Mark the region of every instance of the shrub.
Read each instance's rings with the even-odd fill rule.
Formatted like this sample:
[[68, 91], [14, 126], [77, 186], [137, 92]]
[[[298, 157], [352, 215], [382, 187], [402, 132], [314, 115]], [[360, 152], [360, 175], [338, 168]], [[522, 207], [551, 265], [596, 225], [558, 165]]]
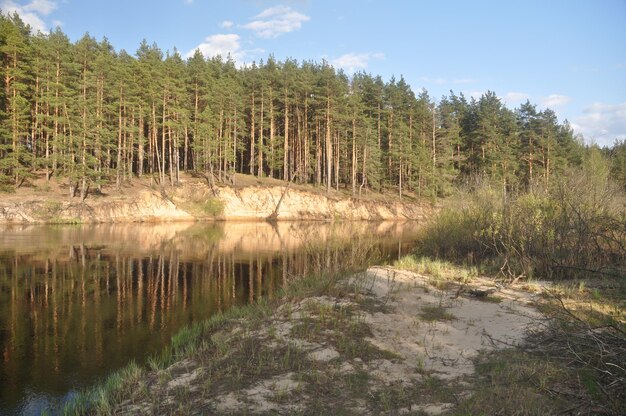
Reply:
[[205, 202], [201, 204], [203, 212], [212, 216], [216, 217], [222, 214], [224, 209], [224, 203], [220, 200], [216, 198], [208, 198]]
[[486, 183], [470, 192], [460, 193], [423, 232], [419, 249], [420, 254], [440, 257], [472, 264], [476, 262], [497, 264], [500, 272], [510, 277], [530, 276], [537, 274], [547, 277], [554, 277], [592, 271], [618, 275], [623, 274], [626, 263], [626, 197], [609, 179], [608, 172], [593, 168], [594, 162], [585, 169], [567, 172], [553, 181], [550, 187], [530, 190], [524, 193], [506, 194], [498, 188]]

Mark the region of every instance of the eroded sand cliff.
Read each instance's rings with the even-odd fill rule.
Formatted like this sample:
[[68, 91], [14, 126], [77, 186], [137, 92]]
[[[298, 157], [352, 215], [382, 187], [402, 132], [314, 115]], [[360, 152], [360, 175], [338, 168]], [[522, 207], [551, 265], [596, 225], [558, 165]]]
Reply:
[[429, 217], [434, 209], [429, 205], [395, 200], [355, 198], [340, 194], [327, 194], [313, 190], [289, 189], [286, 193], [284, 186], [217, 187], [212, 191], [201, 182], [187, 182], [175, 188], [160, 189], [147, 187], [137, 188], [114, 197], [89, 196], [85, 201], [51, 198], [44, 193], [41, 197], [19, 198], [9, 196], [0, 199], [0, 223], [98, 223], [131, 222], [187, 221], [212, 219], [221, 220], [264, 220], [273, 215], [277, 220], [421, 220]]

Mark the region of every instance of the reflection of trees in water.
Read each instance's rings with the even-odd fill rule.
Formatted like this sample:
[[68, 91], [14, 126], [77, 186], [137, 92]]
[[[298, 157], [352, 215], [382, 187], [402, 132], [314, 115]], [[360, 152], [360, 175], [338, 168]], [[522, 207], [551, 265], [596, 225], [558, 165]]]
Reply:
[[216, 247], [206, 252], [203, 260], [183, 260], [187, 256], [174, 244], [162, 244], [159, 250], [148, 254], [128, 254], [128, 250], [112, 251], [103, 246], [69, 245], [65, 256], [38, 253], [21, 254], [15, 250], [0, 251], [0, 378], [5, 381], [0, 388], [0, 401], [13, 402], [21, 397], [25, 384], [33, 384], [39, 389], [49, 392], [65, 392], [71, 387], [68, 383], [92, 381], [95, 377], [123, 365], [131, 358], [144, 359], [148, 353], [158, 351], [180, 327], [236, 305], [275, 295], [276, 289], [299, 276], [360, 265], [380, 255], [380, 251], [357, 239], [348, 246], [337, 241], [273, 253], [249, 252], [244, 255], [235, 249], [224, 253]]

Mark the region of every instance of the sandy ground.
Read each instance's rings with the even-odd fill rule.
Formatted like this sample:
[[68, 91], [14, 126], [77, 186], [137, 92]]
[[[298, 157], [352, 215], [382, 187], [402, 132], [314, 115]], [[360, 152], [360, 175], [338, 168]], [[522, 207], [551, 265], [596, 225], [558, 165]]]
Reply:
[[[451, 379], [473, 373], [473, 360], [479, 351], [516, 345], [522, 340], [528, 327], [542, 317], [529, 303], [531, 294], [510, 290], [497, 292], [498, 303], [457, 293], [458, 289], [440, 290], [431, 285], [428, 278], [414, 273], [384, 268], [370, 268], [364, 279], [371, 279], [371, 291], [379, 298], [389, 297], [390, 313], [377, 313], [367, 316], [366, 321], [370, 324], [375, 336], [370, 341], [381, 349], [392, 351], [404, 358], [407, 371], [418, 366], [436, 373], [440, 378]], [[420, 316], [420, 311], [443, 309], [447, 315], [442, 319], [425, 319]], [[490, 287], [484, 284], [478, 287], [486, 289]]]
[[[202, 394], [203, 367], [194, 361], [178, 363], [166, 370], [173, 376], [152, 395], [162, 403], [178, 403], [181, 388], [187, 390], [187, 414], [309, 414], [312, 407], [325, 400], [336, 400], [325, 404], [324, 410], [340, 406], [343, 414], [444, 414], [453, 411], [456, 402], [471, 391], [470, 377], [474, 370], [473, 360], [480, 351], [511, 347], [523, 341], [526, 330], [543, 317], [531, 306], [533, 294], [496, 288], [488, 280], [476, 283], [482, 289], [498, 289], [490, 298], [477, 298], [453, 285], [438, 290], [429, 277], [389, 268], [375, 267], [353, 277], [349, 283], [359, 288], [358, 295], [335, 298], [326, 296], [306, 299], [296, 303], [281, 306], [271, 318], [271, 324], [253, 334], [259, 341], [276, 347], [289, 345], [304, 353], [311, 369], [297, 374], [291, 371], [258, 380], [245, 388], [207, 396]], [[319, 320], [320, 316], [314, 312], [324, 308], [352, 308], [370, 329], [365, 341], [387, 354], [366, 358], [342, 353], [339, 345], [332, 342], [335, 334], [328, 330], [328, 341], [297, 338], [293, 330], [303, 320]], [[455, 385], [449, 394], [411, 395], [411, 389], [435, 378], [445, 385]], [[390, 389], [407, 391], [402, 405], [392, 406], [392, 410], [382, 410], [377, 401]], [[320, 387], [308, 386], [307, 373], [322, 375], [332, 390], [345, 390], [327, 398], [318, 394]], [[350, 393], [340, 380], [358, 372], [367, 374], [367, 381], [359, 393]], [[117, 414], [154, 413], [155, 404], [145, 403], [125, 403]], [[160, 408], [160, 413], [176, 413], [175, 407]], [[376, 304], [375, 309], [363, 305]], [[364, 298], [373, 301], [363, 303]]]

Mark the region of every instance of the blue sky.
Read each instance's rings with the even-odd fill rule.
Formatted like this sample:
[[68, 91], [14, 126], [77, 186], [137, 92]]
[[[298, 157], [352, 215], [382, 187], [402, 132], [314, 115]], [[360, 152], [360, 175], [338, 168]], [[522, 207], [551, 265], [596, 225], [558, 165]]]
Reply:
[[513, 108], [528, 99], [540, 108], [552, 107], [561, 120], [568, 119], [578, 134], [601, 145], [612, 144], [615, 138], [626, 139], [626, 0], [463, 1], [371, 0], [170, 0], [166, 1], [146, 0], [0, 0], [2, 11], [16, 11], [36, 29], [46, 31], [58, 24], [74, 42], [87, 32], [99, 39], [106, 36], [116, 49], [134, 53], [142, 39], [157, 43], [164, 51], [176, 47], [183, 56], [199, 47], [206, 55], [230, 53], [240, 64], [266, 58], [271, 52], [278, 59], [289, 57], [299, 60], [326, 60], [349, 73], [362, 70], [388, 78], [402, 75], [417, 93], [424, 86], [435, 100], [452, 90], [476, 97], [488, 90], [495, 91], [509, 107]]

